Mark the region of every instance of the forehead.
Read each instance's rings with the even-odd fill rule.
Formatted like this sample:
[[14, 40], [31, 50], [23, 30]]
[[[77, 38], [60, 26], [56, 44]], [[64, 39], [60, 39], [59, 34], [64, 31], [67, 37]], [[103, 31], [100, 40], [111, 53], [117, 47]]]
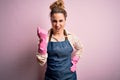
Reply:
[[62, 13], [54, 13], [51, 17], [51, 19], [65, 19], [64, 14]]

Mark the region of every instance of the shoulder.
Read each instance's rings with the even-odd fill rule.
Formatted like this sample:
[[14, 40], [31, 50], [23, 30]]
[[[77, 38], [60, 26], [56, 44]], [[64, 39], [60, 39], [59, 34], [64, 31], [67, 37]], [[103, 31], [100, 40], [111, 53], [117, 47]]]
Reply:
[[79, 40], [78, 36], [77, 36], [73, 33], [66, 30], [67, 35], [69, 40], [75, 41], [73, 40]]

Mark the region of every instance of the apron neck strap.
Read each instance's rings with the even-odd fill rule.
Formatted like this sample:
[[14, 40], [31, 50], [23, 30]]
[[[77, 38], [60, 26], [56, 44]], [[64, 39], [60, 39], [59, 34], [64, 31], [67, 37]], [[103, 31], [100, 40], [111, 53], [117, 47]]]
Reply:
[[[50, 43], [51, 39], [53, 33], [53, 29], [51, 29], [50, 31], [49, 40]], [[67, 33], [65, 29], [64, 28], [64, 32], [65, 40], [68, 40]]]

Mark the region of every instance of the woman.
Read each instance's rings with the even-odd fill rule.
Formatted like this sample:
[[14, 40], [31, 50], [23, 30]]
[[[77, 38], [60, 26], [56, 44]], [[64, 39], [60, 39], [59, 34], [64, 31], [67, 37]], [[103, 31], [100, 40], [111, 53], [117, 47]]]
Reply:
[[[48, 48], [44, 50], [48, 50], [45, 52], [43, 51], [44, 55], [43, 53], [42, 55], [40, 51], [38, 55], [37, 56], [38, 62], [39, 60], [40, 65], [44, 65], [46, 62], [47, 60], [47, 69], [45, 75], [45, 80], [77, 80], [76, 71], [76, 64], [78, 61], [82, 52], [82, 46], [79, 41], [78, 38], [77, 38], [73, 35], [69, 33], [65, 30], [65, 26], [67, 14], [66, 10], [64, 8], [64, 4], [62, 0], [58, 0], [56, 1], [52, 4], [50, 5], [51, 13], [50, 11], [50, 16], [52, 27], [49, 31], [48, 34], [47, 42], [46, 47]], [[73, 50], [75, 50], [74, 54], [72, 57]], [[42, 39], [43, 43], [44, 45], [46, 42], [45, 43]], [[40, 44], [42, 43], [40, 40]], [[38, 30], [39, 32], [39, 29]], [[44, 47], [45, 49], [45, 46]]]

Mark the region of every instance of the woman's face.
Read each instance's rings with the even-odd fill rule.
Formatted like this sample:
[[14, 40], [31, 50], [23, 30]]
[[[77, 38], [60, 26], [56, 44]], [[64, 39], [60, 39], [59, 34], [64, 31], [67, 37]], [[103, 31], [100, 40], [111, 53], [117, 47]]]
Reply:
[[64, 16], [63, 13], [55, 13], [51, 16], [51, 20], [53, 31], [54, 33], [58, 33], [63, 32], [65, 24], [66, 21]]

